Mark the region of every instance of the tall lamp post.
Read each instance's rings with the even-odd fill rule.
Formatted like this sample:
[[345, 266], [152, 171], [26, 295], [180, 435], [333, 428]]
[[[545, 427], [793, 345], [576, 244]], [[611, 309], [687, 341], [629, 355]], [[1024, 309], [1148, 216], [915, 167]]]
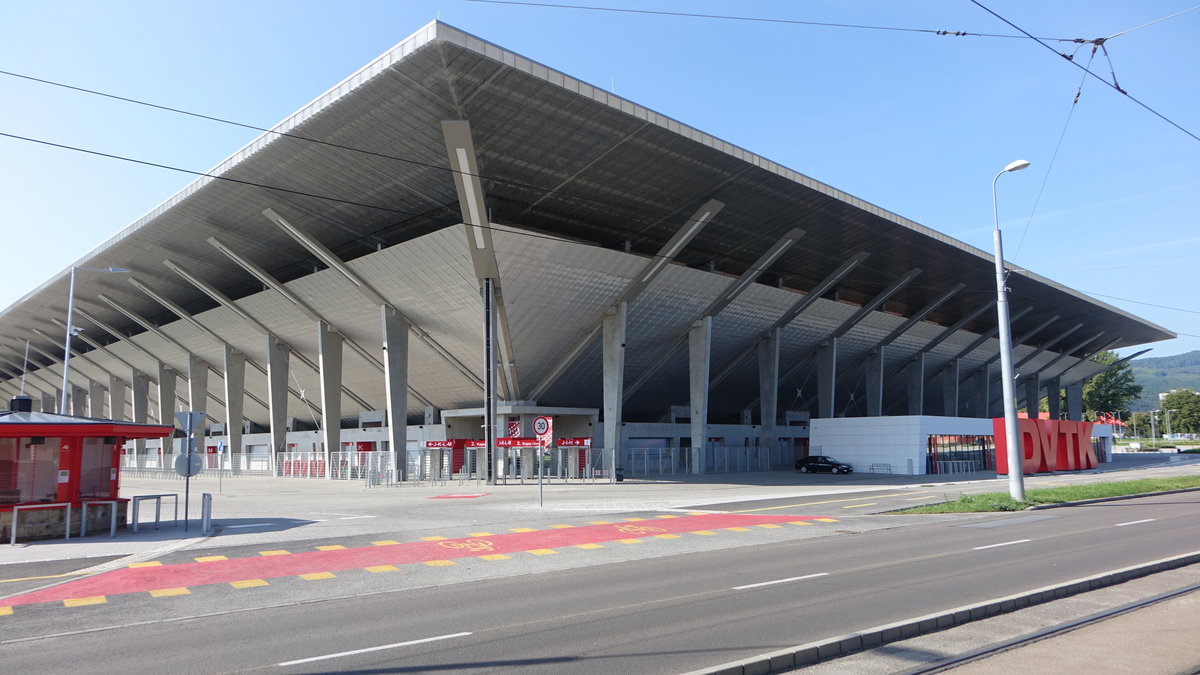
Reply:
[[85, 271], [105, 273], [126, 273], [131, 270], [119, 267], [95, 268], [74, 266], [71, 268], [68, 301], [63, 370], [63, 375], [59, 414], [67, 414], [69, 387], [68, 379], [72, 337], [76, 334], [77, 330], [73, 323], [73, 305], [76, 271]]
[[[1025, 160], [1018, 160], [1009, 164], [996, 174], [992, 186], [994, 225], [995, 270], [997, 291], [997, 306], [1000, 348], [1002, 394], [1004, 403], [1005, 437], [1010, 496], [1017, 501], [1024, 501], [1022, 461], [1023, 457], [1017, 423], [1015, 397], [1015, 377], [1012, 359], [1012, 341], [1001, 233], [999, 224], [996, 187], [999, 177], [1005, 173], [1025, 169], [1031, 164]], [[1036, 409], [1037, 401], [1029, 404], [1031, 411]]]

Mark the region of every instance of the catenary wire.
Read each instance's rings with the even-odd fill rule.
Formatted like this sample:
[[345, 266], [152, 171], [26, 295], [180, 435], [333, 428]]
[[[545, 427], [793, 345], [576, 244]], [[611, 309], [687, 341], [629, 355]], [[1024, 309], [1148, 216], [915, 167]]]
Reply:
[[969, 0], [969, 1], [1020, 32], [1040, 45], [1060, 56], [1069, 63], [1124, 95], [1136, 104], [1195, 140], [1200, 142], [1200, 137], [1195, 134], [1122, 89], [1114, 82], [1109, 82], [1100, 76], [1071, 59], [1067, 57], [1050, 45], [1043, 38], [1037, 38], [1007, 19], [1000, 15], [977, 0]]

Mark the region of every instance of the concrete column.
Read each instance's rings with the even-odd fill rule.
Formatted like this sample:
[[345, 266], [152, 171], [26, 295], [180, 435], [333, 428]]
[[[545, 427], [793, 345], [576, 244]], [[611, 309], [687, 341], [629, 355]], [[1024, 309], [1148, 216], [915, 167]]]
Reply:
[[1082, 421], [1083, 417], [1083, 383], [1074, 383], [1066, 387], [1067, 409], [1067, 419], [1071, 421]]
[[693, 324], [688, 333], [689, 354], [690, 422], [692, 445], [692, 473], [705, 473], [705, 451], [707, 438], [708, 394], [711, 348], [712, 316], [707, 316]]
[[818, 408], [817, 418], [834, 418], [835, 412], [837, 338], [831, 337], [828, 342], [822, 344], [817, 350], [816, 357]]
[[173, 425], [178, 426], [174, 415], [176, 411], [176, 390], [177, 374], [174, 369], [160, 362], [158, 368], [159, 423], [165, 425]]
[[266, 339], [269, 421], [271, 439], [270, 462], [273, 471], [278, 453], [286, 450], [287, 416], [289, 361], [290, 351], [274, 334], [267, 334]]
[[340, 451], [341, 395], [343, 336], [324, 321], [317, 321], [320, 386], [322, 401], [322, 437], [324, 441], [324, 455], [327, 469], [326, 476], [332, 478], [330, 459], [330, 453]]
[[761, 429], [761, 445], [769, 450], [773, 448], [777, 440], [779, 376], [779, 354], [780, 328], [773, 328], [768, 334], [760, 339], [758, 345], [759, 390]]
[[428, 425], [437, 424], [439, 423], [440, 409], [434, 406], [426, 406], [424, 412], [424, 424]]
[[[207, 406], [208, 365], [196, 355], [189, 355], [188, 368], [188, 404], [191, 411], [198, 412], [206, 412]], [[207, 420], [202, 418], [193, 431], [192, 436], [196, 453], [205, 453], [205, 428]]]
[[1061, 419], [1062, 408], [1061, 407], [1061, 380], [1056, 377], [1045, 380], [1045, 385], [1048, 402], [1048, 410], [1051, 419]]
[[740, 420], [742, 425], [749, 426], [753, 426], [753, 410], [749, 408], [744, 408], [740, 413]]
[[610, 477], [615, 477], [615, 468], [621, 457], [622, 419], [622, 406], [624, 391], [624, 364], [627, 303], [621, 302], [608, 310], [602, 322], [604, 439], [605, 465]]
[[884, 364], [884, 345], [872, 351], [866, 356], [864, 363], [866, 391], [867, 415], [873, 417], [883, 415], [883, 386], [884, 374], [883, 370]]
[[69, 403], [71, 415], [83, 417], [88, 415], [88, 401], [87, 399], [88, 391], [82, 387], [71, 384], [71, 393]]
[[388, 434], [388, 438], [397, 479], [403, 481], [407, 443], [408, 359], [409, 324], [393, 307], [381, 306], [382, 341]]
[[[132, 407], [131, 421], [135, 423], [144, 424], [148, 422], [149, 398], [149, 377], [136, 369], [132, 369], [130, 382]], [[137, 465], [140, 469], [144, 466], [146, 443], [144, 439], [135, 440], [135, 447]]]
[[41, 396], [41, 405], [40, 410], [44, 413], [52, 413], [56, 412], [56, 403], [58, 398], [55, 394], [43, 393]]
[[125, 392], [126, 386], [124, 381], [114, 374], [109, 374], [107, 389], [108, 406], [108, 410], [110, 418], [116, 421], [129, 421], [126, 411], [126, 403]]
[[953, 359], [944, 366], [941, 373], [943, 407], [942, 414], [949, 417], [958, 416], [959, 359]]
[[245, 366], [246, 360], [244, 355], [226, 344], [223, 349], [224, 395], [226, 406], [225, 426], [228, 437], [228, 451], [232, 468], [238, 469], [244, 450], [242, 446], [245, 392]]
[[87, 398], [88, 406], [88, 416], [95, 418], [106, 418], [105, 411], [105, 388], [103, 384], [94, 380], [89, 382]]
[[907, 411], [909, 415], [924, 415], [924, 410], [923, 406], [924, 398], [924, 353], [920, 353], [911, 358], [905, 369], [907, 405]]
[[1031, 418], [1037, 417], [1040, 409], [1041, 385], [1037, 372], [1029, 375], [1024, 383], [1024, 390], [1028, 415]]
[[989, 414], [988, 406], [990, 397], [989, 382], [990, 382], [989, 371], [989, 367], [985, 365], [976, 369], [972, 377], [973, 388], [972, 395], [972, 406], [971, 417], [987, 418]]

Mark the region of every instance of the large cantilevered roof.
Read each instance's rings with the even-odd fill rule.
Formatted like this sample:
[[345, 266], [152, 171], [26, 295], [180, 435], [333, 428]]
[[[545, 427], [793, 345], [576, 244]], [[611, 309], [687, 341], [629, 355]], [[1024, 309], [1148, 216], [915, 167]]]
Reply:
[[[887, 357], [899, 365], [949, 326], [962, 325], [929, 356], [952, 359], [995, 327], [995, 311], [978, 311], [995, 298], [991, 255], [680, 123], [438, 22], [434, 21], [266, 133], [80, 260], [79, 266], [129, 268], [140, 289], [121, 275], [80, 275], [75, 297], [91, 342], [76, 343], [89, 358], [77, 377], [93, 380], [134, 367], [153, 374], [156, 360], [186, 373], [188, 352], [219, 365], [222, 341], [254, 358], [264, 351], [257, 329], [178, 274], [180, 269], [223, 293], [299, 352], [315, 356], [309, 318], [210, 242], [258, 265], [359, 345], [378, 345], [378, 317], [349, 284], [261, 213], [271, 208], [344, 260], [469, 371], [481, 372], [479, 295], [460, 227], [462, 218], [441, 124], [448, 119], [469, 121], [513, 331], [515, 366], [527, 394], [593, 326], [592, 320], [706, 201], [719, 200], [725, 207], [677, 254], [667, 272], [631, 306], [626, 379], [642, 383], [627, 399], [627, 416], [653, 418], [670, 404], [686, 402], [686, 355], [660, 352], [779, 240], [799, 228], [804, 236], [767, 266], [755, 283], [714, 317], [712, 371], [731, 370], [713, 389], [713, 417], [735, 415], [757, 397], [754, 359], [738, 359], [789, 308], [856, 256], [866, 255], [783, 332], [784, 391], [796, 391], [794, 407], [810, 398], [811, 355], [857, 311], [887, 290], [889, 297], [843, 336], [838, 365], [844, 395], [854, 394], [863, 355], [922, 308], [937, 306], [895, 339]], [[1018, 359], [1029, 356], [1028, 371], [1057, 360], [1059, 370], [1101, 347], [1121, 347], [1169, 339], [1174, 333], [1034, 274], [1016, 270], [1010, 277]], [[53, 388], [54, 354], [60, 352], [69, 270], [64, 270], [0, 313], [0, 337], [7, 343], [32, 339], [42, 389]], [[482, 395], [474, 377], [446, 367], [429, 346], [413, 341], [410, 408], [476, 405]], [[599, 405], [599, 355], [594, 343], [540, 393], [542, 405]], [[383, 407], [382, 383], [369, 353], [345, 359], [346, 410]], [[994, 339], [960, 357], [967, 369], [994, 362]], [[15, 354], [0, 354], [0, 381], [19, 379]], [[295, 389], [316, 391], [314, 374], [295, 369]], [[311, 399], [294, 398], [294, 416], [312, 415]], [[142, 287], [193, 315], [201, 330]], [[261, 402], [264, 385], [247, 381], [247, 393]], [[263, 411], [248, 401], [246, 417], [261, 420]], [[1073, 371], [1078, 378], [1096, 370], [1087, 364]], [[210, 414], [221, 405], [215, 382]]]

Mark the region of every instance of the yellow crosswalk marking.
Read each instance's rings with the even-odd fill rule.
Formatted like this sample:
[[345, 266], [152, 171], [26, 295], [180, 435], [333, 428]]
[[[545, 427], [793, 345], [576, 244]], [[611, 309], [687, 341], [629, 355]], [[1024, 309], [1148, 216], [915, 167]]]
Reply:
[[89, 597], [68, 599], [63, 600], [64, 607], [76, 607], [103, 604], [107, 602], [106, 596], [93, 596]]
[[170, 597], [190, 594], [190, 590], [185, 587], [179, 587], [175, 588], [171, 588], [152, 590], [148, 593], [153, 597], [157, 598], [162, 597]]
[[302, 579], [311, 581], [314, 580], [318, 580], [335, 578], [337, 576], [329, 572], [317, 572], [313, 573], [306, 573], [298, 575]]
[[230, 586], [237, 589], [241, 589], [248, 588], [265, 586], [269, 585], [268, 582], [262, 579], [247, 579], [245, 580], [241, 580], [230, 582]]

